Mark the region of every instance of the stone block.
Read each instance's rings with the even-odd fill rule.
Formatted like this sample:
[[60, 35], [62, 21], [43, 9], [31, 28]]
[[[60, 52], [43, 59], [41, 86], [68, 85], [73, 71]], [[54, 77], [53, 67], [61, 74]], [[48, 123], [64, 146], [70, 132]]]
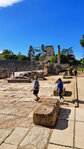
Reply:
[[41, 97], [38, 102], [41, 103], [42, 103], [42, 105], [52, 106], [56, 107], [57, 114], [58, 114], [60, 106], [60, 103], [58, 99], [52, 97], [50, 98], [51, 97], [47, 98], [42, 97], [44, 98]]
[[59, 105], [59, 100], [57, 103], [57, 99], [55, 102], [54, 99], [50, 101], [49, 99], [49, 102], [47, 98], [46, 101], [44, 100], [43, 104], [35, 111], [33, 115], [33, 119], [34, 123], [40, 125], [49, 127], [53, 127], [55, 125], [58, 115], [60, 106]]
[[31, 79], [8, 79], [8, 83], [31, 83]]
[[[54, 96], [58, 96], [58, 93], [57, 88], [56, 86], [53, 92]], [[62, 95], [65, 96], [66, 95], [66, 91], [64, 87], [63, 90], [63, 91]]]
[[63, 76], [63, 79], [72, 79], [74, 77], [70, 76]]

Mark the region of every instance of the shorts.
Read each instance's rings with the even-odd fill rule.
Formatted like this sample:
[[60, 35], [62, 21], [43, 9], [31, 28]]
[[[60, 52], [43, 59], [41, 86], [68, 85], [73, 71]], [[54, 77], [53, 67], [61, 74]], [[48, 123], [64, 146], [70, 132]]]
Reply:
[[39, 90], [33, 90], [33, 94], [36, 95], [38, 94]]

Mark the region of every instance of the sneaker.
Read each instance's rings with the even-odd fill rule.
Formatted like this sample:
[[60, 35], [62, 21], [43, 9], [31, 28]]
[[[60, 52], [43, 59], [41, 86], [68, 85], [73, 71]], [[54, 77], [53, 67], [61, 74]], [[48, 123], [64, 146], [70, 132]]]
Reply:
[[64, 102], [64, 98], [62, 98], [61, 101]]
[[59, 98], [58, 99], [61, 103], [61, 99]]
[[38, 101], [38, 97], [37, 99], [34, 100], [37, 101]]

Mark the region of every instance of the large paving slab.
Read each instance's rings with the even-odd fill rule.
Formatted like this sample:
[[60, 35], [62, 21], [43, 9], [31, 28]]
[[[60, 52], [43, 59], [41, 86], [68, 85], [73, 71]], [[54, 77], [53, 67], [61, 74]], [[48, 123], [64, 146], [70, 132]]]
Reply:
[[19, 127], [18, 126], [6, 140], [5, 143], [14, 145], [18, 146], [21, 142], [23, 139], [27, 134], [29, 130], [28, 128]]
[[9, 144], [3, 143], [0, 147], [0, 149], [17, 149], [17, 146]]
[[56, 126], [53, 131], [50, 139], [49, 142], [50, 143], [58, 145], [62, 144], [61, 145], [73, 147], [73, 136], [74, 122], [73, 121], [63, 120], [58, 120]]
[[75, 129], [75, 147], [79, 148], [84, 149], [84, 122], [76, 122]]
[[63, 146], [58, 145], [60, 146], [56, 145], [49, 144], [47, 149], [73, 149], [70, 147], [71, 148]]
[[31, 101], [19, 101], [14, 105], [16, 106], [28, 108], [34, 108], [35, 106], [37, 104]]
[[[3, 117], [0, 119], [0, 129], [6, 129], [6, 130], [14, 130], [22, 121], [24, 119], [22, 117], [18, 117], [18, 116], [12, 116], [12, 115], [9, 115], [7, 116], [7, 115], [4, 118]], [[4, 116], [4, 115], [3, 115]]]
[[76, 121], [80, 121], [84, 122], [84, 108], [76, 108]]
[[46, 146], [49, 138], [50, 130], [46, 128], [42, 127], [36, 127], [36, 126], [32, 128], [27, 135], [18, 148], [19, 149], [45, 149]]
[[29, 116], [24, 119], [19, 126], [27, 128], [30, 128], [33, 123], [33, 114], [32, 117], [29, 117]]
[[84, 109], [84, 77], [77, 77], [77, 81], [78, 89], [78, 95], [79, 103], [79, 107], [83, 107]]
[[11, 131], [3, 129], [0, 129], [0, 144], [8, 137], [6, 136], [10, 136], [8, 135], [12, 132]]
[[20, 106], [8, 106], [0, 110], [0, 113], [3, 114], [7, 114], [14, 115], [22, 117], [26, 117], [32, 110], [33, 109], [28, 107], [28, 108], [23, 107], [25, 108], [23, 108]]

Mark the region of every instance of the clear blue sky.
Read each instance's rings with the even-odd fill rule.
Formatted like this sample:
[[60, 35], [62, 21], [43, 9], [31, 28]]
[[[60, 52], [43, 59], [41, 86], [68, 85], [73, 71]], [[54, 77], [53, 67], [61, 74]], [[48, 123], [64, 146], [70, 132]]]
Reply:
[[[57, 53], [57, 46], [59, 43], [61, 47], [61, 51], [64, 48], [68, 48], [72, 46], [73, 48], [74, 53], [77, 59], [78, 59], [82, 58], [83, 54], [83, 50], [79, 42], [82, 37], [84, 33], [84, 0], [23, 0], [23, 1], [15, 3], [14, 5], [10, 6], [0, 7], [0, 51], [7, 49], [12, 50], [16, 55], [20, 50], [22, 54], [27, 55], [29, 47], [29, 45], [31, 45], [35, 47], [37, 46], [41, 46], [41, 44], [48, 45], [53, 45], [54, 47], [55, 53]], [[21, 0], [16, 0], [19, 1]]]

